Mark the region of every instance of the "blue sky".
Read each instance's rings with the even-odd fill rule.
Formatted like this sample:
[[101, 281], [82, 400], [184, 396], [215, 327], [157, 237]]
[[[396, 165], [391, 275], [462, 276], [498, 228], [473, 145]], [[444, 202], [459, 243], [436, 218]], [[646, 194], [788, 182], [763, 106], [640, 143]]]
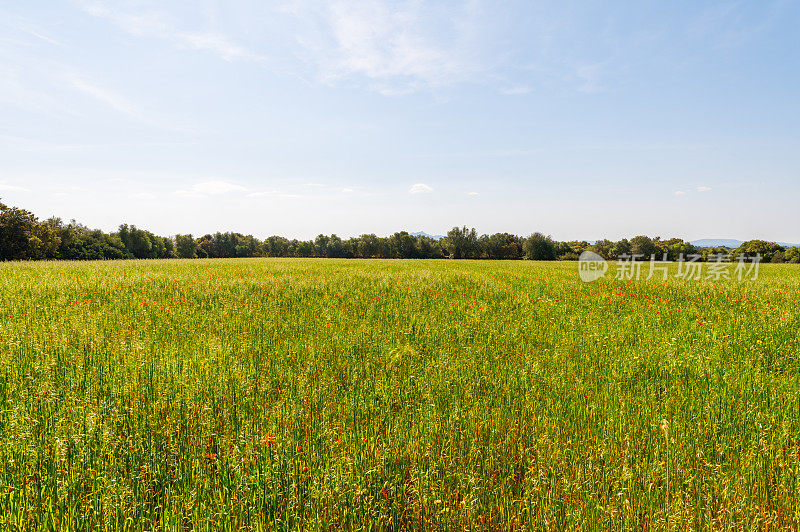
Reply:
[[684, 1], [650, 2], [343, 0], [132, 2], [0, 1], [0, 198], [46, 217], [53, 215], [109, 230], [126, 221], [162, 234], [232, 230], [263, 237], [274, 233], [307, 239], [321, 232], [346, 236], [402, 230], [442, 233], [454, 225], [469, 224], [483, 233], [544, 231], [560, 239], [618, 238], [632, 235], [751, 238], [800, 242], [800, 1], [723, 2]]

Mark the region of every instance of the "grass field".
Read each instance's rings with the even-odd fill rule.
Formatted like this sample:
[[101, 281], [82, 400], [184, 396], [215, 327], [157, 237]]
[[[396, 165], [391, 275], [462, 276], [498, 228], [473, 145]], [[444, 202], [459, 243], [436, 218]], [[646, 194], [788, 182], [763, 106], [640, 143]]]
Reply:
[[329, 529], [507, 529], [564, 530], [797, 528], [800, 517], [800, 269], [795, 265], [765, 265], [756, 281], [580, 282], [575, 263], [244, 259], [0, 264], [0, 516], [4, 529], [206, 530]]

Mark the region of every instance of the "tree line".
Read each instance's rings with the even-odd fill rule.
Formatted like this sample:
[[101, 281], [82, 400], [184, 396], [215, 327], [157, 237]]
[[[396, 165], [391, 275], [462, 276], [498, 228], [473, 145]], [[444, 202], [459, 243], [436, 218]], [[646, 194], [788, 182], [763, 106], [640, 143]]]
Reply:
[[474, 228], [454, 227], [441, 239], [412, 235], [403, 230], [385, 238], [370, 234], [344, 239], [334, 235], [319, 235], [313, 240], [288, 239], [280, 236], [271, 236], [261, 240], [253, 236], [232, 232], [208, 234], [198, 237], [188, 234], [163, 237], [131, 225], [121, 224], [117, 231], [109, 233], [87, 227], [74, 221], [67, 223], [58, 218], [39, 220], [33, 213], [20, 208], [7, 206], [0, 201], [0, 260], [93, 260], [116, 259], [282, 257], [357, 258], [433, 258], [478, 259], [577, 260], [582, 252], [590, 250], [607, 259], [636, 255], [646, 260], [654, 254], [658, 259], [677, 260], [680, 256], [699, 255], [702, 261], [713, 260], [718, 254], [729, 255], [761, 256], [764, 262], [800, 263], [800, 247], [786, 248], [775, 243], [761, 240], [751, 240], [734, 249], [709, 247], [699, 248], [679, 238], [664, 239], [641, 236], [616, 241], [602, 240], [592, 243], [584, 241], [561, 242], [537, 232], [526, 237], [505, 233], [479, 236]]

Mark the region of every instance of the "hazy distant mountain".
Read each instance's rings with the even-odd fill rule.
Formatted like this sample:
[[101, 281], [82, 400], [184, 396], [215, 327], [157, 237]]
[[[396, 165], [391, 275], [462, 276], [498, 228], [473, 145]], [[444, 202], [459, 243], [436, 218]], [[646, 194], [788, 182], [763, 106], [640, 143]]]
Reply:
[[702, 239], [691, 241], [691, 245], [692, 244], [697, 247], [727, 247], [732, 249], [736, 248], [741, 245], [744, 241], [733, 239], [716, 239], [710, 238], [708, 239]]
[[442, 235], [432, 235], [422, 231], [418, 232], [414, 232], [409, 234], [416, 236], [424, 236], [437, 241], [445, 237]]
[[[717, 247], [724, 246], [732, 249], [736, 248], [743, 243], [743, 241], [734, 239], [698, 239], [690, 242], [697, 247]], [[794, 247], [799, 245], [785, 242], [777, 242], [778, 245], [785, 247]]]

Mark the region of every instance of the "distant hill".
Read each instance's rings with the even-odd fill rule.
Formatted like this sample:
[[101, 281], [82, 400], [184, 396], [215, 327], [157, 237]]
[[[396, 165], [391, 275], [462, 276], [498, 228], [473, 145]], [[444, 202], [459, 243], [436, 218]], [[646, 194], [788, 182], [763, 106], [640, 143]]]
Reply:
[[409, 234], [416, 236], [422, 236], [430, 238], [437, 241], [445, 237], [442, 235], [432, 235], [422, 231], [418, 232], [414, 232]]
[[691, 241], [690, 243], [697, 247], [727, 247], [732, 249], [736, 248], [741, 245], [744, 241], [733, 239], [715, 239], [702, 239]]
[[[744, 241], [733, 239], [698, 239], [690, 242], [697, 247], [727, 247], [733, 249], [741, 245]], [[794, 247], [799, 245], [785, 242], [777, 242], [778, 245], [785, 247]]]

